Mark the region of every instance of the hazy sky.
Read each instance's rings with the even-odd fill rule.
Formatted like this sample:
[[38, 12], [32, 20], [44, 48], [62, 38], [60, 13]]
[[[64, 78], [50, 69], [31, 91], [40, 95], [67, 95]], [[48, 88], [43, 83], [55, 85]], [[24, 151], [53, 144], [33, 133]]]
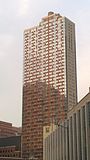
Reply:
[[42, 17], [47, 15], [48, 11], [53, 11], [67, 17], [72, 20], [76, 24], [77, 58], [77, 67], [78, 89], [78, 96], [80, 100], [88, 91], [88, 87], [90, 86], [90, 0], [0, 0], [0, 120], [4, 120], [12, 123], [17, 126], [21, 125], [22, 109], [22, 87], [23, 59], [23, 29], [28, 28], [38, 24]]

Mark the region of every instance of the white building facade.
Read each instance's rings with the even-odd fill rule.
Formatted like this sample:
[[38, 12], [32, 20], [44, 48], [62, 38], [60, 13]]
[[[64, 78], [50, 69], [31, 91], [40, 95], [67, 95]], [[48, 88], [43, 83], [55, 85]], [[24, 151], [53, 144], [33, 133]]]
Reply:
[[44, 140], [45, 147], [43, 149], [44, 155], [43, 160], [90, 160], [90, 93], [88, 93], [72, 110], [68, 113], [68, 117], [67, 121], [60, 124], [52, 133], [48, 134]]

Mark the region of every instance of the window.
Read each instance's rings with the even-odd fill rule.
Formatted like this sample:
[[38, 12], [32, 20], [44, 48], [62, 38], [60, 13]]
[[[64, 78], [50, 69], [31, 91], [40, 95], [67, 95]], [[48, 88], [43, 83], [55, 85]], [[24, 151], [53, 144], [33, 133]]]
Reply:
[[50, 132], [49, 131], [49, 127], [46, 127], [46, 133]]

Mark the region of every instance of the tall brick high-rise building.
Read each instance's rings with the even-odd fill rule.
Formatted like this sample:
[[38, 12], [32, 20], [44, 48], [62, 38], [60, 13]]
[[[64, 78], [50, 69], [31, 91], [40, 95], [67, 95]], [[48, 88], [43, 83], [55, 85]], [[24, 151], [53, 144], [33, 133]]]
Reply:
[[28, 29], [24, 30], [24, 69], [23, 92], [23, 106], [22, 129], [22, 157], [28, 157], [35, 156], [38, 160], [42, 160], [43, 156], [43, 126], [52, 123], [50, 122], [59, 123], [60, 120], [66, 118], [67, 110], [71, 109], [77, 102], [77, 89], [76, 66], [76, 56], [75, 33], [75, 24], [65, 17], [58, 14], [52, 13], [54, 12], [49, 12], [47, 16], [42, 19], [38, 26]]

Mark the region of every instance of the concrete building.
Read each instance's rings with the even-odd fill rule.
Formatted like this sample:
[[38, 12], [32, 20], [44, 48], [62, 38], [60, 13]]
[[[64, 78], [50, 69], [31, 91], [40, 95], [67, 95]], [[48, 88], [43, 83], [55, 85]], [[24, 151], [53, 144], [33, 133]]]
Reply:
[[45, 134], [45, 128], [46, 130], [47, 126], [44, 127], [44, 131], [43, 144], [44, 142], [43, 149], [43, 160], [90, 160], [90, 91], [75, 107], [68, 112], [68, 118], [65, 122], [61, 123], [58, 127], [57, 125], [55, 130], [51, 132], [52, 131], [48, 129], [48, 135], [47, 133], [47, 129]]
[[[49, 128], [50, 133], [49, 131], [47, 135], [47, 126], [44, 126], [43, 131], [44, 131], [43, 144], [43, 160], [64, 160], [62, 159], [66, 160], [70, 160], [68, 159], [69, 157], [69, 148], [68, 135], [68, 131], [67, 120], [64, 124], [64, 121], [62, 124], [61, 122], [59, 126], [55, 125], [54, 130], [52, 128], [52, 133]], [[49, 126], [51, 129], [52, 124], [51, 126]]]
[[70, 149], [69, 147], [70, 153], [69, 152], [70, 158], [70, 160], [77, 160], [75, 159], [80, 160], [89, 160], [90, 158], [90, 90], [89, 92], [73, 109], [68, 112], [68, 116], [69, 130], [69, 137], [72, 137], [70, 138], [69, 139], [69, 145]]
[[21, 128], [13, 126], [12, 127], [12, 123], [1, 121], [0, 122], [0, 138], [13, 136], [20, 135], [21, 135]]
[[48, 125], [53, 122], [59, 124], [62, 118], [64, 120], [67, 116], [67, 110], [70, 110], [77, 102], [77, 89], [76, 66], [76, 56], [75, 33], [75, 24], [65, 17], [64, 17], [59, 14], [54, 13], [50, 11], [47, 16], [42, 19], [38, 26], [28, 29], [24, 30], [24, 68], [23, 91], [23, 99], [22, 134], [22, 157], [30, 157], [34, 155], [35, 158], [42, 160], [43, 156], [43, 126]]

